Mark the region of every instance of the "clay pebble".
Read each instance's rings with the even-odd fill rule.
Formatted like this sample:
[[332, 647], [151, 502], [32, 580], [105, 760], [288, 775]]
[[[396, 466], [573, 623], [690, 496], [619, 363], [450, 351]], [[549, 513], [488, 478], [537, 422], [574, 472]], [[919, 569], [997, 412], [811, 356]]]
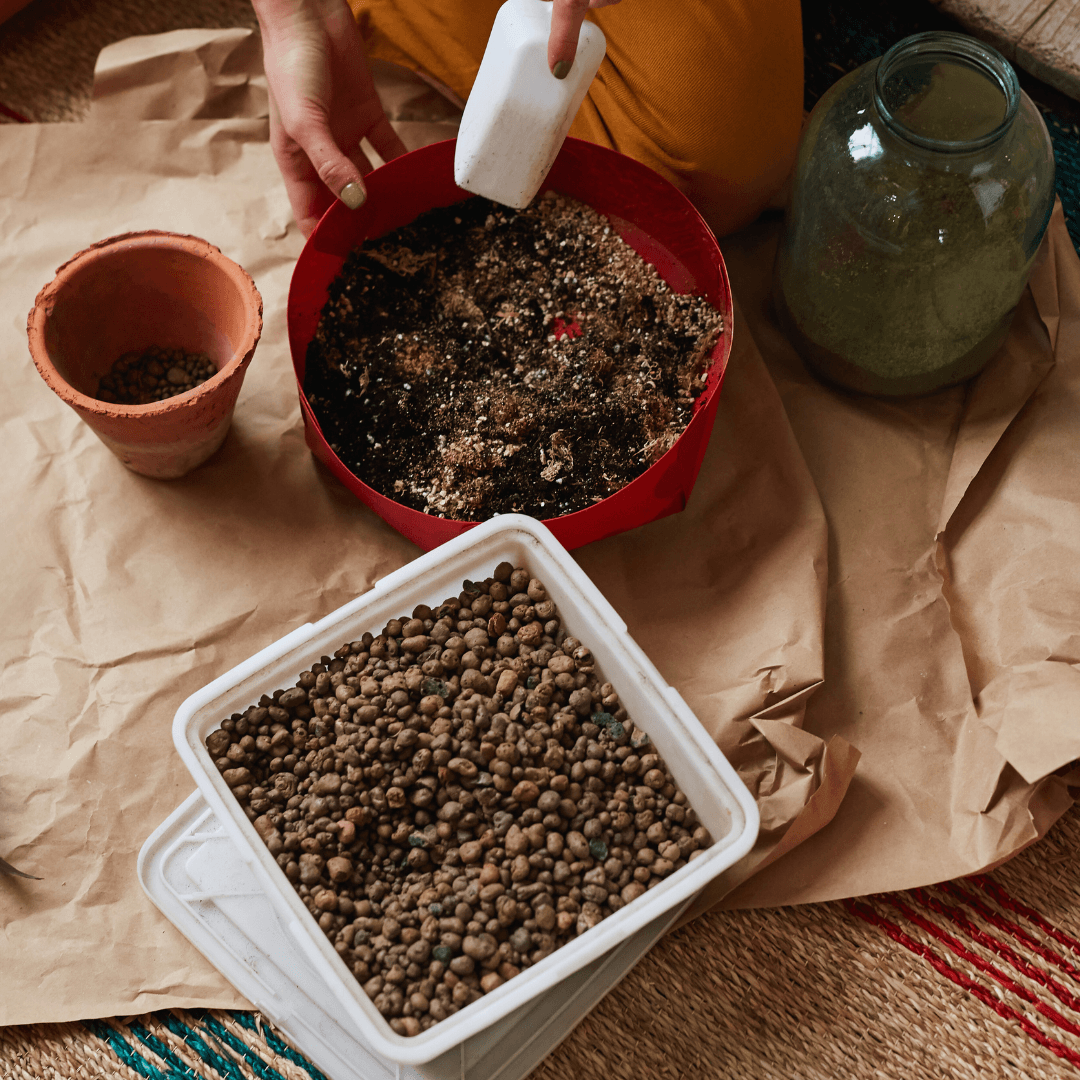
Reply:
[[228, 718], [205, 741], [214, 762], [270, 852], [376, 1007], [400, 1035], [416, 1035], [501, 986], [682, 868], [713, 842], [646, 734], [635, 726], [614, 687], [599, 676], [589, 647], [567, 633], [553, 604], [543, 625], [527, 608], [546, 601], [546, 589], [526, 569], [502, 562], [484, 582], [465, 581], [461, 593], [433, 609], [424, 605], [320, 659], [296, 680]]
[[195, 388], [215, 375], [217, 369], [210, 357], [201, 352], [188, 352], [178, 349], [164, 349], [154, 346], [141, 351], [133, 351], [123, 354], [100, 379], [96, 397], [105, 402], [128, 405], [143, 405], [167, 399]]

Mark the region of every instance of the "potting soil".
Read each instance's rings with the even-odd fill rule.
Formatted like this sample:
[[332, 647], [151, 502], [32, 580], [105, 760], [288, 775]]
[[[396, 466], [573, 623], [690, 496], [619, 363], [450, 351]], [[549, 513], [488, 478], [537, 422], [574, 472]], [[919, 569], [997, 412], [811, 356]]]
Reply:
[[520, 512], [544, 519], [583, 509], [625, 486], [671, 448], [692, 417], [694, 402], [704, 388], [711, 354], [724, 325], [720, 313], [700, 297], [677, 294], [617, 233], [608, 220], [582, 204], [551, 192], [521, 212], [478, 198], [428, 212], [415, 222], [353, 251], [332, 286], [316, 334], [308, 349], [304, 390], [330, 446], [354, 474], [385, 496], [418, 510], [457, 520], [483, 520], [497, 513]]

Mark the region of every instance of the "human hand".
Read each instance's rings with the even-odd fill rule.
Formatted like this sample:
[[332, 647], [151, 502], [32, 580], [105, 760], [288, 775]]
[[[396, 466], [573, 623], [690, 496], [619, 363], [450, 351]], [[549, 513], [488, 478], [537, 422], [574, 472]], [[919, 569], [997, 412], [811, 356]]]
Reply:
[[373, 168], [359, 146], [364, 136], [385, 161], [401, 155], [406, 149], [387, 119], [376, 94], [360, 32], [346, 0], [252, 0], [260, 24], [270, 100], [270, 140], [274, 156], [283, 177], [297, 224], [307, 237], [336, 196], [355, 210], [367, 199], [363, 176]]
[[568, 75], [576, 55], [579, 32], [587, 10], [612, 5], [620, 2], [620, 0], [552, 0], [554, 6], [548, 46], [548, 66], [557, 79], [563, 79]]

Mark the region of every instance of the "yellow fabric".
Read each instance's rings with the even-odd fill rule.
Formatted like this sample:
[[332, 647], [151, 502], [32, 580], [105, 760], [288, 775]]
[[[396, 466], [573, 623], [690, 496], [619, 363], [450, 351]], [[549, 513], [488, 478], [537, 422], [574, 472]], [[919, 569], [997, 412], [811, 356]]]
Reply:
[[[626, 153], [666, 176], [693, 200], [719, 236], [751, 222], [778, 192], [793, 163], [802, 120], [803, 71], [800, 0], [683, 0], [659, 4], [654, 0], [626, 0], [588, 13], [607, 37], [607, 54], [570, 133]], [[500, 0], [348, 0], [358, 18], [371, 55], [424, 72], [466, 98], [476, 74]]]

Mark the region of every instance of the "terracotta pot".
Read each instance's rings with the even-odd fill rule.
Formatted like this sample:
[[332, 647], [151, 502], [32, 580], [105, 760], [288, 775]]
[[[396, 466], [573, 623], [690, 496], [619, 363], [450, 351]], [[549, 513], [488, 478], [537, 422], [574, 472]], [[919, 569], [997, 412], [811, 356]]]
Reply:
[[[27, 330], [31, 355], [46, 384], [84, 419], [101, 440], [131, 470], [154, 478], [180, 477], [203, 462], [218, 449], [226, 436], [243, 378], [262, 331], [262, 299], [248, 273], [209, 243], [193, 236], [150, 230], [116, 236], [93, 245], [59, 268], [53, 281], [41, 290], [28, 317]], [[99, 380], [122, 354], [153, 346], [205, 353], [213, 360], [218, 373], [195, 389], [148, 405], [119, 405], [95, 399]]]

